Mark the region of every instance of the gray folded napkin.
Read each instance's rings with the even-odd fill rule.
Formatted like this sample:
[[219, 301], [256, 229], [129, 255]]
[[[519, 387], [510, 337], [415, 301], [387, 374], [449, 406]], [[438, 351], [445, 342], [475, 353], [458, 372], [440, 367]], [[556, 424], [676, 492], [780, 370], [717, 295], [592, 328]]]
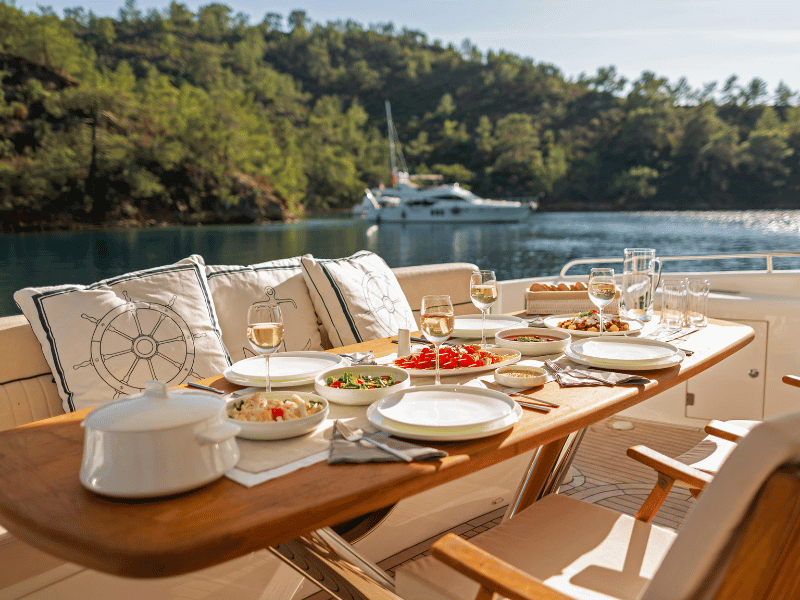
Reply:
[[365, 352], [358, 352], [347, 354], [340, 354], [340, 356], [350, 359], [353, 365], [375, 365], [376, 363], [374, 358], [374, 354], [372, 350]]
[[[366, 442], [349, 442], [343, 438], [339, 432], [334, 429], [332, 435], [330, 454], [328, 460], [328, 464], [349, 464], [383, 462], [403, 462], [402, 460], [381, 449], [375, 447]], [[420, 460], [438, 459], [448, 456], [447, 452], [428, 447], [423, 447], [386, 436], [382, 431], [374, 434], [368, 434], [364, 437], [374, 438], [384, 444], [401, 451], [410, 457], [415, 461]], [[356, 430], [358, 434], [362, 430]]]
[[561, 387], [591, 386], [608, 385], [639, 385], [649, 383], [649, 379], [640, 375], [598, 370], [585, 368], [571, 368], [567, 371], [553, 373]]

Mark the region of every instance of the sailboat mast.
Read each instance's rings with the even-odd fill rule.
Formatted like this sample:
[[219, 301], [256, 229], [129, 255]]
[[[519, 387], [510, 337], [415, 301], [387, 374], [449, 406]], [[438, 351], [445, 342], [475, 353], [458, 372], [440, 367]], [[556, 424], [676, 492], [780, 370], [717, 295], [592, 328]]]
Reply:
[[388, 136], [389, 138], [391, 169], [392, 187], [397, 186], [398, 176], [396, 161], [395, 134], [391, 113], [390, 103], [387, 99], [385, 103], [387, 118]]

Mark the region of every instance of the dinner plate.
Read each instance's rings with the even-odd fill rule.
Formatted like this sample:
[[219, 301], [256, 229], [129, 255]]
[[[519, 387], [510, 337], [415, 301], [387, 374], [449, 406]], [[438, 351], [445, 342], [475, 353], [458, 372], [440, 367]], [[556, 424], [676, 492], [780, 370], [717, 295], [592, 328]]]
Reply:
[[[428, 441], [456, 441], [477, 439], [494, 435], [510, 429], [522, 417], [522, 408], [515, 402], [506, 396], [513, 405], [511, 413], [500, 419], [483, 424], [459, 427], [428, 427], [408, 425], [393, 421], [381, 415], [374, 403], [367, 408], [367, 418], [372, 424], [389, 434], [404, 438]], [[474, 388], [488, 394], [504, 396], [506, 395], [489, 389]], [[457, 386], [460, 390], [469, 389], [470, 386]]]
[[672, 344], [644, 338], [614, 337], [601, 337], [597, 338], [585, 338], [572, 343], [570, 347], [573, 353], [585, 359], [630, 364], [648, 364], [669, 358], [678, 353], [678, 348]]
[[[451, 376], [490, 371], [503, 366], [513, 364], [520, 360], [522, 354], [517, 350], [502, 348], [491, 348], [486, 350], [505, 358], [501, 361], [493, 364], [473, 367], [461, 367], [453, 369], [440, 369], [440, 376]], [[435, 376], [435, 368], [429, 369], [417, 369], [403, 368], [403, 370], [414, 376]], [[389, 365], [396, 366], [393, 361]]]
[[375, 403], [376, 409], [382, 416], [392, 421], [406, 425], [421, 427], [451, 428], [486, 424], [507, 417], [513, 410], [513, 402], [508, 396], [485, 394], [487, 390], [480, 388], [468, 388], [464, 386], [449, 386], [436, 385], [411, 388], [390, 394]]
[[588, 359], [577, 355], [568, 348], [563, 353], [572, 361], [585, 366], [614, 370], [631, 371], [637, 371], [656, 370], [670, 368], [679, 364], [685, 358], [685, 354], [679, 350], [676, 354], [669, 358], [651, 362], [646, 364], [634, 364], [619, 362], [614, 362], [592, 359]]
[[[572, 318], [576, 315], [574, 314], [556, 315], [544, 318], [543, 321], [546, 327], [553, 329], [564, 331], [568, 331], [572, 337], [601, 337], [600, 332], [592, 332], [576, 330], [571, 330], [558, 327], [558, 323]], [[601, 336], [623, 336], [634, 333], [640, 332], [645, 325], [641, 322], [633, 319], [629, 319], [624, 317], [620, 317], [621, 321], [629, 325], [629, 331], [605, 332]]]
[[[270, 378], [273, 382], [302, 379], [313, 378], [319, 373], [332, 368], [345, 365], [345, 359], [335, 354], [325, 352], [309, 351], [296, 351], [292, 352], [278, 352], [270, 355]], [[237, 377], [254, 381], [265, 381], [265, 359], [263, 354], [236, 362], [229, 368], [231, 373]]]
[[[482, 315], [476, 315], [461, 315], [455, 317], [455, 327], [451, 337], [474, 338], [481, 338], [481, 331]], [[524, 326], [527, 324], [524, 319], [517, 317], [505, 315], [493, 315], [487, 314], [485, 324], [485, 333], [487, 338], [491, 338], [499, 331], [510, 328]]]

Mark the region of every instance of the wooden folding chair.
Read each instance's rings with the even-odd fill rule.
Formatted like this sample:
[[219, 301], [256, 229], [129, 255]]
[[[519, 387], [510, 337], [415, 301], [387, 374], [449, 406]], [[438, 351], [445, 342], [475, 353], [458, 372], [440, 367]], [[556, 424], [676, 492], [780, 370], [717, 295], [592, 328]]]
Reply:
[[623, 600], [786, 600], [800, 598], [800, 412], [759, 423], [738, 445], [698, 501], [678, 534], [605, 508], [560, 495], [549, 495], [510, 519], [468, 541], [449, 534], [434, 544], [431, 555], [397, 569], [397, 593], [406, 600], [489, 600], [495, 592], [513, 600], [578, 598], [582, 600], [616, 598]]

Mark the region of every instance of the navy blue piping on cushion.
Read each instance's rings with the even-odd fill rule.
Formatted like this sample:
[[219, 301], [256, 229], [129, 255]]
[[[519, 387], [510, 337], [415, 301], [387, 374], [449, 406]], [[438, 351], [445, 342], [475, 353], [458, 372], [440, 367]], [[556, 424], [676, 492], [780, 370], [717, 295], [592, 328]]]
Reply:
[[[308, 274], [307, 281], [311, 281], [315, 291], [319, 297], [322, 304], [328, 316], [333, 328], [333, 330], [337, 337], [339, 346], [344, 345], [342, 341], [341, 336], [333, 320], [331, 313], [323, 299], [322, 295], [319, 290], [316, 281], [312, 277], [305, 265], [303, 263], [302, 267], [307, 274]], [[331, 332], [328, 332], [329, 339]], [[333, 343], [333, 340], [330, 341]]]
[[362, 342], [363, 340], [354, 322], [343, 295], [337, 285], [332, 275], [325, 265], [320, 262], [319, 265], [329, 282], [338, 300], [343, 313], [353, 335], [356, 340], [356, 344]]
[[[219, 330], [219, 326], [215, 319], [215, 314], [210, 303], [210, 297], [206, 294], [207, 286], [203, 285], [204, 281], [200, 277], [199, 264], [173, 265], [151, 269], [135, 274], [127, 274], [85, 286], [74, 286], [64, 289], [33, 295], [31, 299], [35, 306], [53, 356], [54, 363], [62, 388], [67, 396], [67, 403], [71, 412], [76, 410], [73, 400], [74, 393], [69, 390], [65, 376], [61, 366], [61, 362], [46, 314], [43, 309], [42, 303], [45, 299], [70, 292], [96, 289], [100, 287], [110, 287], [122, 282], [172, 272], [178, 272], [190, 269], [194, 271], [206, 302], [206, 309], [215, 331], [215, 335], [220, 338]], [[232, 363], [230, 356], [221, 340], [219, 339], [219, 344], [229, 365]]]

